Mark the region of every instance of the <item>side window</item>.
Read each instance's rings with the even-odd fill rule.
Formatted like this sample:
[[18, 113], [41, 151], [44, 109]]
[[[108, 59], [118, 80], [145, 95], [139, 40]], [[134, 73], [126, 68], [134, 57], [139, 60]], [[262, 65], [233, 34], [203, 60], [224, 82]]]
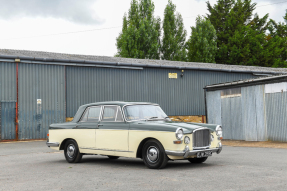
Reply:
[[102, 107], [91, 107], [89, 110], [87, 121], [92, 122], [97, 122], [99, 119], [101, 108]]
[[121, 111], [120, 107], [118, 107], [117, 114], [117, 116], [116, 121], [119, 122], [123, 122], [122, 112]]
[[106, 122], [115, 121], [117, 110], [117, 106], [105, 106], [104, 109], [102, 120], [102, 121]]
[[81, 118], [81, 122], [97, 122], [99, 119], [101, 108], [102, 107], [91, 107], [87, 109], [82, 119]]

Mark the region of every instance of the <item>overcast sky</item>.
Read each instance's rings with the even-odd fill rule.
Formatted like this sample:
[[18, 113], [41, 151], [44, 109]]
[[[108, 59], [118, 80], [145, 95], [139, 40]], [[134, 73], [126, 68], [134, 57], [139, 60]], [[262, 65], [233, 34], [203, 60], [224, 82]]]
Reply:
[[[122, 19], [125, 12], [128, 12], [131, 0], [31, 0], [0, 0], [0, 35], [0, 49], [15, 49], [45, 51], [53, 52], [77, 54], [115, 56], [116, 52], [116, 38], [121, 31]], [[207, 12], [206, 0], [172, 0], [177, 7], [177, 11], [182, 14], [185, 27], [189, 36], [191, 31], [190, 27], [195, 25], [195, 19], [197, 15], [205, 15]], [[277, 21], [284, 21], [283, 17], [287, 8], [287, 0], [253, 0], [257, 5], [256, 12], [262, 17], [269, 12], [269, 17]], [[155, 16], [159, 16], [163, 20], [164, 8], [169, 0], [154, 0], [155, 8]], [[217, 0], [209, 0], [212, 6]]]

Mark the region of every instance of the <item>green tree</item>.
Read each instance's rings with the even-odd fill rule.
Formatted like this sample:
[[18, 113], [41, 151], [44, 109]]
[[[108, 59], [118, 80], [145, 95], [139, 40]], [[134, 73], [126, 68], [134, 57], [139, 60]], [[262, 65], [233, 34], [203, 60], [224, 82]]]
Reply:
[[154, 59], [159, 59], [160, 35], [160, 19], [154, 17], [154, 3], [150, 0], [140, 0], [140, 3], [136, 0], [132, 0], [130, 10], [129, 8], [128, 16], [124, 15], [123, 20], [123, 27], [121, 32], [116, 40], [117, 52], [116, 56], [123, 57], [131, 58]]
[[[278, 61], [271, 66], [276, 67], [287, 67], [287, 24], [282, 22], [277, 23], [274, 20], [270, 19], [270, 20], [268, 23], [268, 29], [269, 33], [267, 37], [265, 38], [269, 41], [272, 42], [276, 41], [276, 45], [281, 49], [281, 52], [279, 57], [280, 59], [276, 60]], [[286, 20], [287, 18], [287, 11], [285, 15], [283, 18]]]
[[216, 63], [233, 64], [231, 63], [227, 63], [231, 47], [227, 44], [229, 44], [229, 38], [234, 36], [235, 32], [245, 26], [252, 17], [252, 13], [255, 8], [256, 4], [251, 2], [251, 0], [237, 0], [237, 2], [234, 0], [218, 0], [216, 4], [212, 7], [208, 1], [207, 6], [209, 13], [207, 17], [211, 22], [215, 29], [217, 34], [217, 43], [218, 49], [216, 57]]
[[188, 51], [187, 60], [191, 62], [200, 62], [211, 63], [215, 63], [215, 59], [217, 48], [217, 44], [216, 39], [217, 41], [216, 30], [208, 19], [201, 18], [199, 15], [196, 19], [196, 25], [195, 27], [191, 27], [192, 32], [190, 37], [187, 43], [187, 47]]
[[164, 11], [163, 30], [163, 36], [161, 48], [161, 58], [165, 60], [180, 61], [185, 61], [186, 59], [186, 50], [185, 45], [186, 35], [186, 31], [184, 28], [183, 20], [181, 14], [177, 13], [176, 12], [176, 6], [171, 2], [173, 1], [169, 0], [167, 5]]
[[[284, 65], [286, 59], [284, 60], [284, 44], [284, 39], [280, 37], [276, 33], [282, 34], [281, 29], [278, 25], [267, 23], [268, 14], [261, 18], [257, 14], [253, 14], [256, 4], [251, 2], [251, 0], [218, 0], [216, 4], [212, 7], [208, 1], [207, 4], [209, 14], [207, 15], [217, 32], [217, 43], [218, 49], [216, 57], [216, 63], [239, 65], [249, 65], [275, 67]], [[268, 36], [266, 32], [268, 28], [270, 32]]]

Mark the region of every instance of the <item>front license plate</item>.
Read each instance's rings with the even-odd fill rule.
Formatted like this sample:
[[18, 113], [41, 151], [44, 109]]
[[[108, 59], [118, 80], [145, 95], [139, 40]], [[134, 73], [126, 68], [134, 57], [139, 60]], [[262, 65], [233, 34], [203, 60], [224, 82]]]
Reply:
[[207, 151], [203, 152], [198, 152], [197, 154], [197, 158], [208, 157], [208, 156], [212, 156], [212, 151]]

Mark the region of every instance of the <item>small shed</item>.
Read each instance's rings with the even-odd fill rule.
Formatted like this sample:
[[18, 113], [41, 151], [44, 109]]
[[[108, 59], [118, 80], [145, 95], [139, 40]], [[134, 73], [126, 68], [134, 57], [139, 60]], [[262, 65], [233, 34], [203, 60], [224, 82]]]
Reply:
[[287, 75], [278, 75], [276, 76], [272, 76], [254, 79], [209, 85], [205, 87], [206, 112], [208, 123], [222, 124], [223, 129], [223, 135], [224, 139], [254, 141], [268, 141], [266, 140], [287, 142]]

